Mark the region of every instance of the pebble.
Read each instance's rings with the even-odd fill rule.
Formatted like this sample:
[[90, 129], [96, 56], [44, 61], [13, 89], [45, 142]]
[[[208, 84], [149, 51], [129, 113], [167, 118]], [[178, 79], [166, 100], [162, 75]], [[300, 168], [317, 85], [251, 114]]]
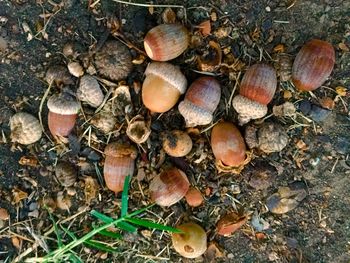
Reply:
[[321, 122], [323, 121], [330, 115], [331, 111], [323, 108], [316, 105], [311, 105], [311, 109], [309, 113], [309, 117], [315, 121], [316, 122]]
[[344, 137], [337, 137], [336, 141], [334, 145], [334, 148], [338, 153], [343, 154], [349, 154], [350, 152], [350, 143], [349, 139], [348, 139]]
[[89, 160], [93, 162], [96, 162], [100, 161], [101, 157], [97, 152], [92, 149], [88, 147], [86, 147], [86, 149], [85, 147], [81, 153], [82, 156], [87, 158]]

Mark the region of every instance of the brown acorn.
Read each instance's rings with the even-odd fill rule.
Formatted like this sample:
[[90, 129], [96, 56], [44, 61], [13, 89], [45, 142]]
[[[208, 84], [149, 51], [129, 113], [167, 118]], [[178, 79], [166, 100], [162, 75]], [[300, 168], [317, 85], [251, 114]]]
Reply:
[[154, 62], [149, 64], [145, 72], [146, 77], [143, 83], [142, 90], [142, 100], [145, 106], [151, 111], [160, 113], [165, 112], [171, 109], [177, 102], [181, 94], [185, 92], [187, 85], [187, 81], [185, 77], [182, 73], [179, 68], [171, 64], [164, 62]]
[[175, 157], [181, 157], [185, 156], [191, 151], [192, 147], [192, 141], [189, 135], [185, 132], [178, 130], [174, 130], [170, 132], [168, 132], [164, 135], [163, 142], [163, 148], [168, 155]]
[[246, 152], [246, 146], [243, 138], [239, 130], [232, 123], [228, 122], [220, 122], [213, 127], [211, 135], [211, 145], [216, 161], [217, 168], [220, 170], [228, 170], [232, 167], [233, 171], [241, 172], [240, 171], [246, 163], [248, 159]]
[[74, 128], [80, 107], [79, 103], [70, 95], [66, 93], [62, 93], [60, 94], [51, 96], [47, 102], [47, 106], [49, 110], [48, 119], [48, 124], [50, 132], [54, 136], [68, 136], [73, 129]]
[[237, 112], [240, 125], [242, 125], [248, 122], [252, 119], [257, 119], [262, 117], [266, 115], [267, 111], [267, 105], [272, 99], [275, 93], [277, 85], [277, 80], [276, 73], [273, 67], [266, 64], [256, 64], [249, 67], [249, 68], [244, 75], [240, 86], [239, 95], [235, 96], [232, 102], [233, 107]]
[[190, 185], [186, 175], [184, 172], [174, 167], [173, 168], [169, 168], [165, 170], [153, 178], [152, 182], [151, 182], [149, 187], [150, 189], [151, 199], [161, 206], [170, 206], [174, 204], [183, 198], [186, 194], [188, 190]]
[[328, 42], [317, 39], [313, 39], [304, 45], [298, 53], [294, 61], [292, 71], [292, 80], [294, 84], [299, 90], [304, 91], [311, 91], [316, 89], [320, 87], [326, 80], [330, 75], [333, 69], [335, 62], [335, 52], [333, 46]]
[[219, 103], [221, 94], [221, 90], [219, 82], [215, 78], [211, 77], [200, 77], [192, 83], [186, 93], [184, 101], [180, 103], [178, 108], [181, 115], [185, 118], [186, 126], [189, 127], [193, 127], [199, 125], [204, 125], [208, 124], [212, 121], [213, 117], [213, 113], [216, 109]]
[[187, 48], [189, 44], [190, 39], [188, 30], [184, 26], [177, 24], [161, 24], [151, 29], [146, 35], [144, 41], [144, 47], [148, 56], [155, 61], [167, 61], [175, 58], [182, 54]]
[[135, 160], [137, 156], [137, 151], [133, 146], [116, 142], [114, 142], [107, 145], [104, 152], [106, 156], [104, 164], [104, 177], [106, 184], [107, 188], [113, 191], [117, 194], [123, 190], [124, 182], [127, 175], [131, 177], [134, 173]]

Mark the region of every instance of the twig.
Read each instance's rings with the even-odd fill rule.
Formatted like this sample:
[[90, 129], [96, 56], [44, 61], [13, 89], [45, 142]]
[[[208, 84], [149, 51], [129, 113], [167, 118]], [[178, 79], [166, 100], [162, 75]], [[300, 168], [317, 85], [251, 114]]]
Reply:
[[45, 131], [44, 126], [43, 128], [42, 115], [42, 111], [44, 103], [51, 89], [53, 82], [51, 82], [48, 87], [43, 96], [40, 103], [38, 116], [42, 131], [53, 145], [54, 143]]

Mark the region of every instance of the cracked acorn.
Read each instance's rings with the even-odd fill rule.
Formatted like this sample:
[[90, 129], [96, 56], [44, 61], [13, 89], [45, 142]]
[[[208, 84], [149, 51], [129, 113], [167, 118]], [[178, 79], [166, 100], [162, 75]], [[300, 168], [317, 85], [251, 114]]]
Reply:
[[249, 122], [250, 120], [264, 117], [267, 113], [267, 104], [270, 103], [275, 93], [277, 85], [277, 80], [276, 73], [273, 67], [266, 64], [255, 64], [248, 68], [242, 79], [239, 91], [239, 95], [235, 96], [232, 101], [233, 108], [238, 112], [239, 125], [243, 125]]
[[184, 233], [172, 233], [172, 243], [175, 250], [182, 256], [188, 258], [196, 258], [202, 255], [206, 251], [207, 247], [207, 236], [205, 231], [202, 227], [195, 223], [191, 222], [180, 225], [176, 227]]
[[220, 84], [215, 78], [211, 77], [200, 77], [194, 81], [186, 92], [184, 101], [180, 102], [178, 107], [180, 114], [184, 117], [187, 127], [193, 127], [199, 125], [205, 125], [211, 123], [213, 118], [213, 114], [217, 107], [220, 101], [221, 91]]
[[166, 132], [163, 137], [163, 141], [162, 145], [165, 152], [169, 155], [175, 157], [181, 157], [185, 156], [191, 151], [193, 143], [189, 135], [185, 132], [178, 130], [172, 130], [174, 131]]

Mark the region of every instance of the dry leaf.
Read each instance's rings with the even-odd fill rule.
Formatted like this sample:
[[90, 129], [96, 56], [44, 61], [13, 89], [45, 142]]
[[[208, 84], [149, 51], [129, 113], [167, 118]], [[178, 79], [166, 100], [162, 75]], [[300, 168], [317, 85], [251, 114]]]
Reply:
[[301, 140], [299, 140], [296, 145], [298, 149], [302, 150], [306, 150], [307, 149], [307, 145]]
[[149, 6], [148, 10], [151, 15], [153, 15], [154, 11], [154, 7], [153, 6]]
[[344, 43], [339, 43], [338, 46], [341, 50], [345, 52], [349, 52], [350, 50], [348, 46]]
[[22, 156], [19, 161], [19, 164], [22, 165], [34, 167], [37, 167], [38, 165], [38, 159], [36, 157], [30, 156]]
[[90, 204], [92, 200], [96, 198], [98, 193], [99, 186], [97, 181], [93, 178], [90, 176], [86, 176], [88, 177], [84, 178], [85, 184], [84, 192], [85, 196], [85, 200], [87, 204]]
[[62, 210], [68, 210], [68, 212], [72, 204], [71, 203], [70, 197], [69, 196], [65, 196], [64, 197], [63, 192], [59, 192], [57, 195], [56, 202], [57, 207]]
[[340, 96], [342, 96], [342, 97], [347, 95], [347, 90], [346, 88], [341, 86], [337, 86], [335, 89], [337, 94]]
[[12, 241], [13, 246], [17, 248], [19, 250], [21, 246], [21, 239], [20, 239], [17, 237], [12, 237], [11, 241]]
[[333, 99], [329, 97], [324, 97], [319, 99], [319, 102], [322, 107], [326, 109], [333, 110], [335, 106], [335, 103]]
[[198, 66], [201, 71], [214, 71], [220, 66], [222, 59], [222, 51], [220, 46], [217, 42], [213, 41], [209, 41], [209, 48], [208, 52], [210, 53], [203, 55], [205, 56], [198, 57]]
[[288, 99], [292, 98], [293, 95], [292, 95], [291, 91], [287, 90], [286, 89], [283, 93], [283, 97], [284, 99]]
[[212, 263], [216, 262], [215, 258], [220, 258], [224, 257], [224, 254], [220, 249], [217, 243], [211, 241], [204, 255], [206, 259], [206, 262]]
[[8, 220], [9, 218], [9, 214], [7, 210], [3, 208], [0, 208], [0, 220]]
[[211, 21], [215, 22], [216, 20], [217, 22], [217, 13], [214, 11], [212, 11], [210, 15]]
[[210, 35], [211, 31], [211, 25], [210, 20], [207, 20], [203, 22], [198, 25], [199, 31], [203, 34], [201, 35], [206, 36]]
[[146, 57], [142, 54], [141, 53], [138, 57], [132, 60], [132, 63], [136, 65], [140, 65], [141, 64], [145, 61]]
[[27, 193], [22, 191], [19, 189], [16, 188], [12, 190], [13, 197], [13, 201], [15, 205], [16, 204], [20, 202], [22, 200], [27, 198], [28, 196], [28, 194]]
[[176, 15], [174, 11], [169, 7], [165, 9], [162, 14], [162, 19], [164, 23], [168, 24], [172, 24], [176, 22]]
[[235, 232], [245, 224], [248, 218], [244, 215], [239, 215], [235, 212], [234, 212], [227, 214], [221, 218], [217, 224], [217, 232], [219, 235], [228, 236], [234, 233]]
[[273, 50], [274, 52], [279, 53], [284, 53], [285, 51], [285, 46], [283, 44], [279, 44], [275, 46]]

